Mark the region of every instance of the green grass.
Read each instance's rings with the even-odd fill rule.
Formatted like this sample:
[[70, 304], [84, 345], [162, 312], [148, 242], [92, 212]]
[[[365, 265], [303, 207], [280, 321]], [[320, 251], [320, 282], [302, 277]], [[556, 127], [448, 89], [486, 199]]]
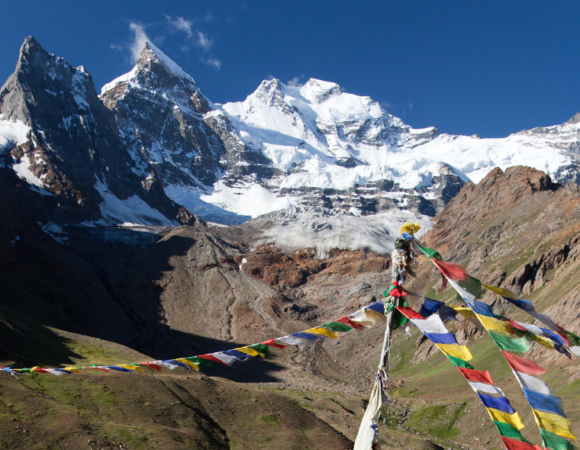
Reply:
[[408, 426], [418, 430], [443, 439], [451, 439], [457, 436], [459, 430], [454, 426], [466, 406], [466, 402], [458, 406], [452, 404], [436, 405], [427, 406], [411, 413], [408, 422]]
[[258, 421], [262, 423], [274, 425], [279, 425], [279, 422], [275, 414], [270, 414], [258, 417]]

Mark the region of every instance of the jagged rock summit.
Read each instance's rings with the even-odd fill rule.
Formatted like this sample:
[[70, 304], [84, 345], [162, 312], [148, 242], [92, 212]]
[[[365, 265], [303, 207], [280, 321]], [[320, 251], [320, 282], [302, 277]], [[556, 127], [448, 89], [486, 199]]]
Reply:
[[102, 224], [112, 224], [130, 221], [167, 225], [192, 222], [193, 216], [167, 198], [159, 181], [152, 178], [142, 179], [134, 173], [135, 164], [118, 138], [113, 114], [105, 107], [97, 96], [91, 76], [82, 66], [74, 68], [62, 59], [46, 52], [33, 37], [28, 37], [22, 46], [16, 70], [0, 90], [0, 127], [19, 130], [18, 140], [4, 138], [2, 153], [3, 166], [14, 171], [19, 177], [27, 181], [31, 188], [43, 195], [55, 198], [50, 218], [59, 223], [98, 222]]

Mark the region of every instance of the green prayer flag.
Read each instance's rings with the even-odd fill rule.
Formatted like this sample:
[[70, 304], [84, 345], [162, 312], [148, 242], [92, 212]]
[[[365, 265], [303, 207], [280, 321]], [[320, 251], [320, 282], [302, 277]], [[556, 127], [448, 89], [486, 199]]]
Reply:
[[415, 245], [426, 255], [430, 258], [433, 258], [442, 261], [443, 259], [440, 253], [436, 250], [420, 246], [420, 245], [415, 242]]
[[496, 343], [501, 350], [510, 351], [524, 352], [529, 351], [530, 347], [527, 341], [524, 337], [517, 338], [513, 338], [489, 331], [489, 333], [492, 338]]
[[516, 428], [509, 424], [495, 420], [494, 421], [500, 435], [508, 438], [517, 440], [521, 441], [525, 441], [522, 435]]
[[346, 332], [352, 330], [353, 328], [345, 324], [338, 322], [329, 322], [322, 325], [320, 326], [326, 328], [332, 331], [339, 332]]
[[[402, 326], [406, 324], [408, 320], [405, 316], [398, 311], [399, 310], [393, 309], [396, 307], [391, 303], [387, 303], [387, 314], [392, 310], [394, 310], [392, 315], [391, 330], [393, 331]], [[401, 306], [408, 306], [408, 302], [403, 299]]]
[[540, 428], [540, 432], [543, 440], [543, 444], [544, 448], [552, 450], [574, 450], [575, 447], [567, 440], [556, 434], [544, 429]]
[[459, 358], [448, 355], [446, 355], [448, 359], [452, 362], [455, 367], [459, 367], [469, 369], [473, 369], [474, 367], [470, 364], [467, 362]]
[[[481, 298], [482, 294], [482, 285], [481, 281], [475, 278], [470, 276], [468, 279], [461, 281], [456, 282], [466, 290], [477, 298]], [[456, 297], [459, 302], [465, 301], [458, 293]]]
[[254, 344], [247, 347], [253, 349], [264, 355], [269, 353], [269, 348], [267, 345], [263, 344]]
[[210, 366], [212, 365], [211, 362], [203, 358], [200, 358], [196, 356], [195, 356], [183, 358], [194, 363], [198, 365], [206, 366]]
[[572, 345], [573, 346], [580, 346], [580, 336], [578, 336], [575, 334], [567, 330], [565, 330], [566, 336], [567, 334], [568, 339]]

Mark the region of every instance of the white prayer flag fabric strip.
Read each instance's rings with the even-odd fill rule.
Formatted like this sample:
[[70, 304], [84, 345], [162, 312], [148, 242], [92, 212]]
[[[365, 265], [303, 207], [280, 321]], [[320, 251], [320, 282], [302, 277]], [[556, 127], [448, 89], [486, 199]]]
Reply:
[[476, 393], [478, 392], [482, 392], [490, 394], [494, 394], [502, 396], [506, 396], [505, 395], [502, 390], [498, 387], [490, 384], [479, 382], [468, 381], [468, 382], [470, 386]]
[[548, 384], [541, 380], [532, 376], [519, 372], [513, 371], [516, 377], [522, 388], [525, 388], [531, 391], [547, 395], [552, 395], [552, 391]]
[[430, 316], [426, 319], [410, 319], [412, 323], [420, 329], [423, 333], [436, 334], [445, 334], [449, 333], [439, 316], [434, 314]]

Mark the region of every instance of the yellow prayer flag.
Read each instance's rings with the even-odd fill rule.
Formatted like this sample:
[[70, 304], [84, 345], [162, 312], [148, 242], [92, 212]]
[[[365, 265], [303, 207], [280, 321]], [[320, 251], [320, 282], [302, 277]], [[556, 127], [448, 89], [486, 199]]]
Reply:
[[576, 436], [572, 434], [570, 427], [571, 423], [569, 419], [558, 415], [533, 409], [534, 417], [538, 426], [562, 437], [576, 440]]
[[242, 347], [240, 348], [236, 348], [237, 351], [247, 354], [251, 356], [259, 356], [257, 355], [264, 357], [264, 355], [254, 349], [247, 347]]
[[198, 365], [184, 358], [179, 358], [174, 360], [185, 364], [194, 370], [199, 371], [199, 369]]
[[329, 330], [320, 327], [316, 327], [314, 328], [308, 329], [304, 331], [304, 332], [312, 334], [321, 335], [323, 335], [335, 339], [333, 338], [338, 338], [338, 334]]
[[486, 408], [488, 412], [492, 419], [496, 421], [505, 423], [510, 425], [519, 430], [525, 428], [517, 412], [511, 415], [507, 413], [491, 408]]
[[482, 286], [498, 294], [503, 297], [507, 297], [512, 299], [517, 300], [517, 296], [511, 291], [507, 289], [490, 286], [482, 283]]
[[473, 357], [468, 348], [464, 346], [453, 344], [435, 344], [444, 354], [467, 361], [472, 360]]
[[139, 366], [137, 366], [126, 364], [117, 364], [117, 366], [128, 370], [140, 372], [143, 372], [143, 368]]
[[490, 317], [478, 314], [476, 314], [477, 318], [482, 324], [486, 330], [491, 331], [498, 332], [504, 335], [509, 336], [514, 336], [513, 330], [509, 323]]
[[454, 305], [446, 305], [452, 307], [456, 312], [466, 319], [470, 319], [475, 317], [475, 315], [471, 309], [467, 307], [463, 307]]
[[421, 228], [418, 222], [417, 221], [414, 225], [412, 222], [405, 222], [401, 227], [399, 230], [399, 233], [402, 234], [406, 232], [412, 235], [413, 235]]
[[77, 373], [79, 373], [82, 371], [78, 368], [74, 367], [65, 367], [64, 370]]
[[554, 342], [550, 339], [546, 338], [542, 336], [534, 335], [533, 339], [540, 344], [545, 347], [550, 349], [554, 349], [555, 347]]

